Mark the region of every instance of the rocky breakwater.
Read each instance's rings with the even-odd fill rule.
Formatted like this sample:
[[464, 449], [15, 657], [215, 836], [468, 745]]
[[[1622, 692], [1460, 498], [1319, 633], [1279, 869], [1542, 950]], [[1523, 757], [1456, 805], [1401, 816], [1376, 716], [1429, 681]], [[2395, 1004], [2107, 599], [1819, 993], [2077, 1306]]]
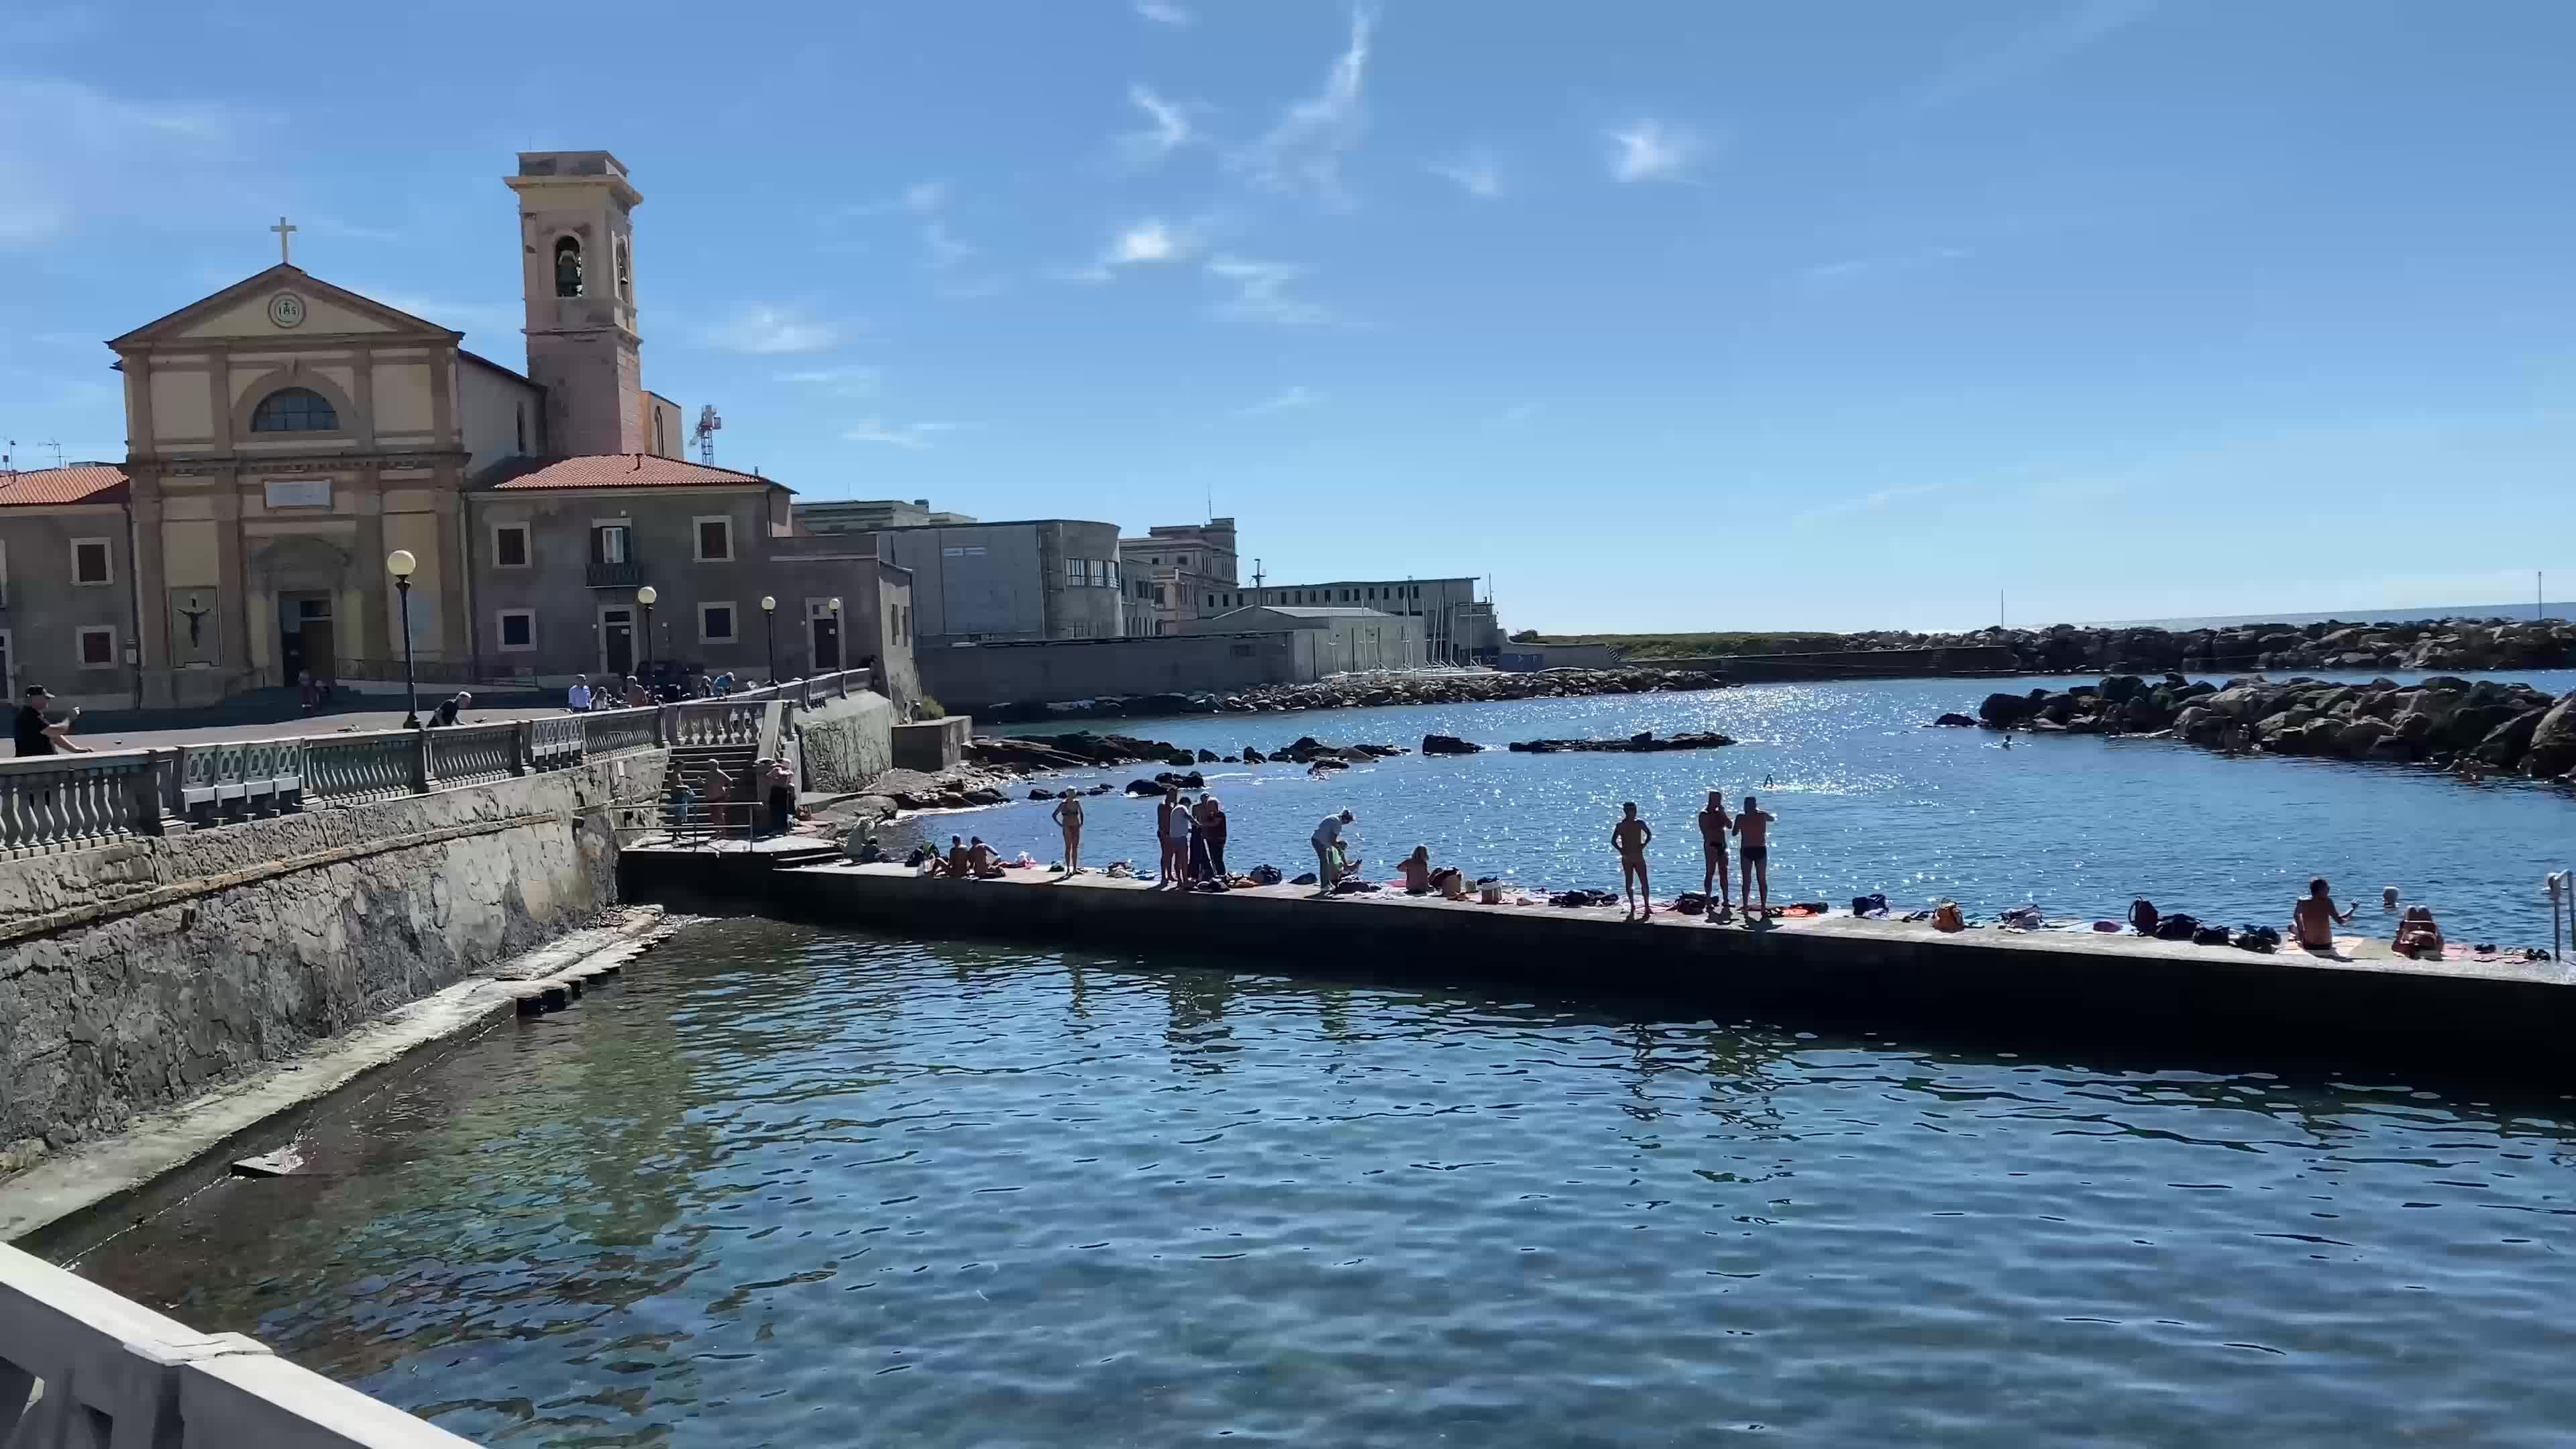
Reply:
[[2170, 733], [2173, 737], [2210, 748], [2413, 763], [2565, 779], [2576, 771], [2576, 691], [2557, 699], [2526, 684], [2436, 676], [2414, 686], [2383, 679], [2357, 685], [2303, 678], [2277, 682], [2257, 677], [2231, 679], [2223, 686], [2174, 674], [2157, 684], [2126, 674], [2059, 692], [1990, 695], [1979, 708], [1978, 721], [1990, 728], [2024, 728], [2036, 733]]
[[1045, 703], [1019, 702], [978, 709], [978, 718], [998, 723], [1062, 719], [1226, 713], [1255, 713], [1697, 690], [1721, 687], [1725, 681], [1715, 670], [1620, 669], [1557, 670], [1540, 673], [1475, 672], [1410, 675], [1379, 674], [1339, 676], [1310, 683], [1264, 686], [1232, 693], [1173, 693]]
[[1991, 628], [1963, 633], [1925, 634], [1891, 631], [1850, 636], [1849, 647], [1856, 649], [1912, 649], [1999, 644], [2014, 649], [2025, 673], [2132, 671], [2146, 673], [2218, 669], [2465, 670], [2561, 668], [2576, 662], [2576, 625], [2563, 621], [2426, 619], [2388, 624], [2264, 623], [2186, 630], [2154, 628], [2088, 628], [2062, 624], [2036, 630]]
[[1714, 748], [1735, 744], [1736, 740], [1721, 733], [1703, 732], [1660, 737], [1649, 731], [1621, 739], [1597, 740], [1539, 740], [1510, 742], [1509, 751], [1538, 754], [1564, 752], [1601, 752], [1646, 753]]

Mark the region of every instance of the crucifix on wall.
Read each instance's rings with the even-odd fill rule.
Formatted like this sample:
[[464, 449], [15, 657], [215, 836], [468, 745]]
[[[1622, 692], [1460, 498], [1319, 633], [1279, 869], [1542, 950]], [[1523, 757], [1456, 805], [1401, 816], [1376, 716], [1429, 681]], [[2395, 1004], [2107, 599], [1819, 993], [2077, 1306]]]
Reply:
[[218, 662], [220, 623], [211, 600], [215, 591], [200, 587], [173, 588], [169, 593], [170, 623], [169, 627], [170, 663], [180, 667], [213, 665]]

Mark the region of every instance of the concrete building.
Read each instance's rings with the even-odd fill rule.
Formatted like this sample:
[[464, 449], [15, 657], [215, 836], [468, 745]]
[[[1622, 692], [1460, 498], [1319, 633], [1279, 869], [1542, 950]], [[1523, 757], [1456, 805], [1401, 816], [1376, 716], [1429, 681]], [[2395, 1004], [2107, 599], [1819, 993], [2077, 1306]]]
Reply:
[[1119, 540], [1131, 634], [1179, 633], [1181, 624], [1240, 606], [1235, 519], [1223, 516], [1200, 524], [1151, 526], [1144, 537]]
[[522, 677], [559, 685], [577, 676], [632, 674], [650, 663], [732, 673], [743, 679], [821, 673], [874, 662], [886, 671], [889, 694], [902, 703], [918, 693], [910, 660], [911, 588], [909, 575], [880, 561], [868, 536], [799, 535], [793, 531], [790, 489], [770, 479], [680, 460], [634, 454], [517, 464], [488, 476], [469, 496], [475, 678]]
[[1030, 705], [1090, 698], [1227, 692], [1261, 685], [1306, 682], [1322, 676], [1316, 647], [1321, 631], [1298, 629], [1246, 634], [1171, 635], [1104, 640], [996, 642], [921, 651], [917, 656], [924, 688], [949, 709], [972, 713], [1005, 702]]
[[128, 512], [129, 489], [124, 472], [112, 464], [86, 463], [46, 470], [0, 473], [0, 685], [14, 702], [27, 684], [43, 684], [65, 707], [124, 708], [134, 705], [137, 598]]
[[[1265, 585], [1240, 591], [1240, 605], [1360, 607], [1419, 620], [1429, 664], [1492, 663], [1505, 641], [1490, 600], [1478, 598], [1476, 578], [1464, 577], [1391, 580], [1348, 580], [1311, 584]], [[1219, 613], [1219, 609], [1207, 608], [1202, 616]]]
[[1312, 634], [1311, 655], [1315, 668], [1322, 674], [1414, 668], [1424, 665], [1427, 646], [1419, 618], [1362, 607], [1259, 605], [1184, 622], [1179, 633], [1236, 635], [1295, 631]]
[[819, 534], [870, 532], [884, 528], [977, 523], [973, 516], [931, 509], [928, 500], [887, 500], [826, 500], [794, 504], [795, 521], [800, 530]]
[[1116, 638], [1124, 635], [1117, 530], [1113, 523], [1048, 519], [886, 528], [873, 533], [878, 556], [911, 572], [918, 650], [926, 652], [956, 644], [992, 641]]

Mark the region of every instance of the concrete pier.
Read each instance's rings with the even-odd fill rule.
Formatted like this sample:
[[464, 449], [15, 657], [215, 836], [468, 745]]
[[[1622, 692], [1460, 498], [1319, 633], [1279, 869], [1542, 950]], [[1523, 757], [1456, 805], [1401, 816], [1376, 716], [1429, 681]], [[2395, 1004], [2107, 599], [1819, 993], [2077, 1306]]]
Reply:
[[1975, 929], [1947, 935], [1926, 926], [1828, 916], [1753, 929], [1658, 914], [1650, 924], [1626, 921], [1620, 910], [1455, 903], [1391, 893], [1317, 900], [1311, 887], [1286, 886], [1211, 894], [1164, 892], [1145, 882], [1017, 870], [991, 882], [924, 878], [898, 866], [783, 865], [752, 851], [725, 855], [647, 847], [625, 851], [620, 868], [625, 897], [702, 910], [738, 909], [933, 938], [996, 938], [1113, 950], [1170, 950], [1325, 978], [1471, 985], [1552, 993], [1646, 995], [1729, 1019], [1751, 1016], [1842, 1032], [1921, 1028], [2010, 1051], [2113, 1044], [2143, 1052], [2149, 1064], [2259, 1070], [2292, 1064], [2565, 1085], [2576, 1028], [2576, 990], [2560, 963], [2398, 960], [2382, 943], [2350, 943], [2333, 958], [2288, 948], [2271, 955], [2122, 936]]

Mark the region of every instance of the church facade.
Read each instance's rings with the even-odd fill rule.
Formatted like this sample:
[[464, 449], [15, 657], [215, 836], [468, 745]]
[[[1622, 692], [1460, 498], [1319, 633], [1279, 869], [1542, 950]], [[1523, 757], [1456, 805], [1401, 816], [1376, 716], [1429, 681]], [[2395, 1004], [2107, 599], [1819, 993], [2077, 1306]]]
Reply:
[[[602, 643], [605, 623], [635, 617], [638, 590], [743, 607], [792, 563], [794, 633], [778, 667], [791, 673], [838, 654], [850, 665], [908, 631], [908, 578], [839, 541], [836, 553], [793, 544], [781, 487], [769, 480], [685, 461], [680, 409], [642, 387], [632, 217], [642, 198], [612, 154], [584, 151], [523, 153], [506, 184], [516, 197], [525, 304], [526, 372], [466, 350], [463, 334], [329, 283], [291, 264], [283, 219], [280, 263], [110, 341], [123, 377], [129, 453], [119, 468], [73, 482], [17, 489], [56, 508], [122, 509], [118, 587], [8, 597], [10, 634], [28, 636], [31, 616], [59, 603], [67, 622], [33, 625], [46, 641], [64, 630], [75, 690], [32, 677], [40, 657], [22, 637], [8, 672], [97, 702], [186, 707], [313, 676], [354, 684], [402, 679], [407, 648], [424, 685], [589, 674], [651, 652]], [[619, 499], [660, 497], [713, 516], [721, 494], [748, 499], [719, 559], [698, 548], [665, 551], [671, 567], [715, 565], [736, 576], [703, 588], [629, 567], [562, 571], [534, 589], [528, 562], [557, 546], [526, 535], [536, 496], [564, 477], [580, 478], [579, 542], [601, 547], [592, 515], [628, 516]], [[804, 626], [810, 599], [840, 602], [849, 615], [818, 635]], [[386, 565], [398, 549], [414, 560], [406, 599]], [[748, 627], [702, 629], [711, 645], [747, 644]], [[27, 528], [39, 509], [0, 509]], [[495, 540], [517, 537], [516, 553], [497, 555]], [[121, 629], [88, 613], [125, 614]]]

